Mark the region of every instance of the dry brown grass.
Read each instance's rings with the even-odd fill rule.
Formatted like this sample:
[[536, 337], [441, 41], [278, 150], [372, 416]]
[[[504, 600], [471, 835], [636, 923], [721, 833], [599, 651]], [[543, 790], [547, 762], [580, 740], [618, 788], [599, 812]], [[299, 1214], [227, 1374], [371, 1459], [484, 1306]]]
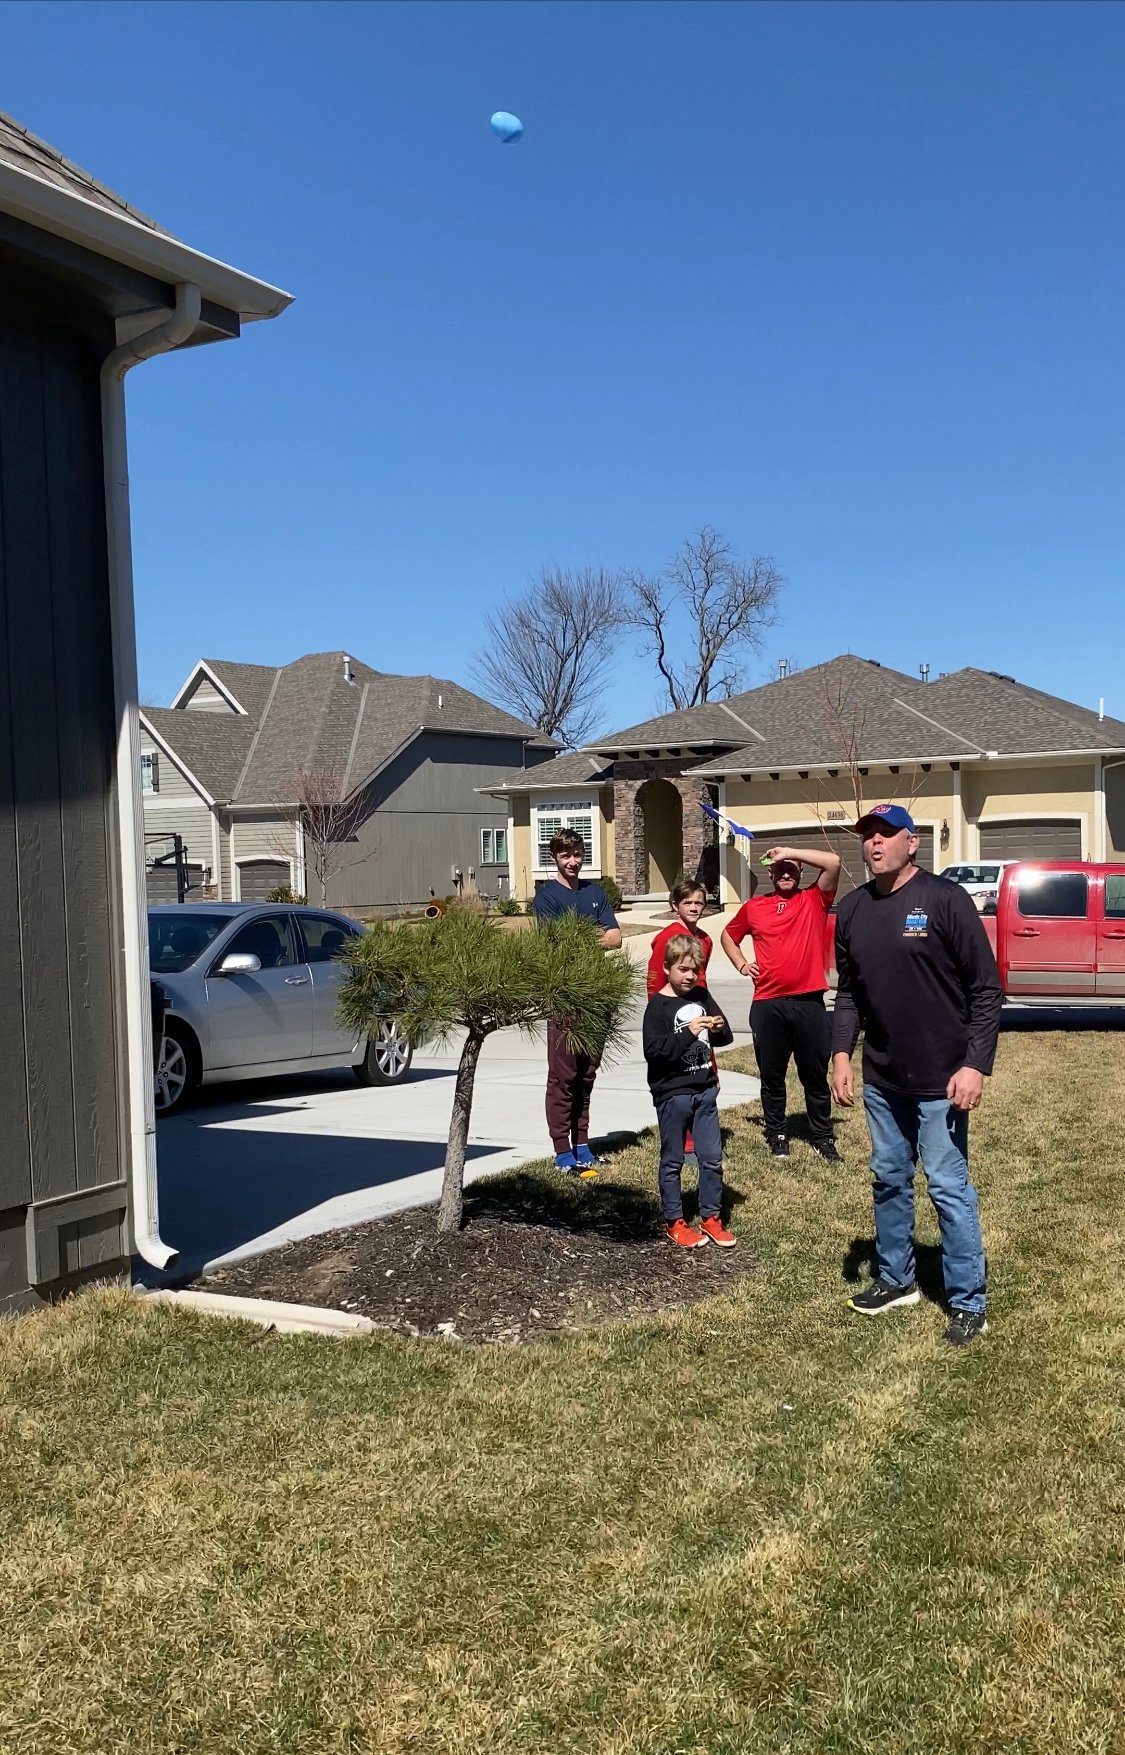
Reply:
[[[1125, 1059], [1119, 1036], [1009, 1037], [973, 1141], [992, 1269], [992, 1332], [964, 1354], [943, 1348], [934, 1305], [875, 1324], [847, 1314], [842, 1265], [871, 1234], [865, 1134], [858, 1114], [840, 1128], [847, 1170], [833, 1171], [798, 1144], [787, 1166], [769, 1162], [748, 1119], [735, 1121], [730, 1144], [736, 1228], [761, 1264], [729, 1297], [650, 1321], [517, 1350], [270, 1337], [102, 1293], [0, 1330], [0, 1579], [8, 1631], [0, 1661], [0, 1745], [8, 1755], [176, 1751], [465, 1755], [731, 1755], [893, 1749], [896, 1755], [1079, 1754], [1125, 1751], [1125, 1469], [1123, 1465]], [[609, 1174], [651, 1185], [652, 1143], [641, 1142]], [[923, 1202], [921, 1239], [936, 1235]]]

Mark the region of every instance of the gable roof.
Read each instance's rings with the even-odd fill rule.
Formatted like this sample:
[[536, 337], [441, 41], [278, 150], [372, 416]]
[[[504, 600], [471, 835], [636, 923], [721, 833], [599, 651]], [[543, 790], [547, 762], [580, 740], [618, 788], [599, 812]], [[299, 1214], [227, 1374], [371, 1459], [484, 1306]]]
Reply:
[[161, 744], [182, 762], [191, 775], [204, 789], [212, 802], [225, 802], [231, 798], [246, 759], [255, 731], [254, 721], [242, 716], [145, 707], [141, 709], [141, 718]]
[[736, 699], [740, 714], [753, 725], [758, 737], [698, 764], [692, 773], [766, 772], [845, 763], [854, 741], [854, 759], [869, 764], [930, 760], [974, 760], [987, 757], [1098, 753], [1125, 750], [1125, 724], [1016, 682], [1011, 677], [970, 667], [928, 683], [863, 659], [841, 657], [767, 684]]
[[33, 133], [12, 116], [0, 110], [0, 161], [28, 171], [40, 178], [96, 204], [121, 213], [154, 231], [162, 230], [154, 220], [131, 205], [109, 188]]
[[[519, 739], [541, 749], [556, 747], [533, 728], [453, 682], [429, 676], [405, 677], [378, 672], [353, 657], [348, 663], [353, 681], [346, 680], [343, 652], [309, 654], [280, 668], [212, 659], [201, 661], [245, 711], [204, 712], [184, 707], [143, 711], [144, 719], [172, 752], [177, 753], [216, 803], [264, 805], [292, 801], [294, 779], [300, 770], [338, 769], [347, 794], [374, 777], [396, 753], [425, 730]], [[192, 678], [178, 697], [187, 698]]]

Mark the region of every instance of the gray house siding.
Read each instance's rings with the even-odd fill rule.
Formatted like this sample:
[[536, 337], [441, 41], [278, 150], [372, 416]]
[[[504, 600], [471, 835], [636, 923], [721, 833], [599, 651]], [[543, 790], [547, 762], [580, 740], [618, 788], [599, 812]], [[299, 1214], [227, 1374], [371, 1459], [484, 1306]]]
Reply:
[[229, 702], [208, 679], [202, 678], [182, 705], [185, 709], [229, 714], [235, 712]]
[[372, 813], [360, 827], [346, 864], [329, 882], [329, 902], [340, 907], [371, 908], [412, 905], [453, 892], [452, 867], [463, 870], [468, 890], [470, 868], [477, 871], [477, 887], [484, 893], [495, 893], [508, 869], [480, 865], [480, 829], [507, 829], [507, 803], [481, 795], [475, 789], [495, 784], [524, 760], [523, 740], [428, 732], [421, 735], [377, 777], [371, 788]]
[[[266, 861], [279, 866], [267, 887], [273, 888], [276, 882], [291, 883], [297, 879], [295, 834], [291, 825], [278, 818], [263, 814], [255, 817], [235, 815], [232, 820], [231, 855], [234, 865], [240, 870], [245, 862], [257, 867]], [[258, 887], [255, 882], [248, 882], [247, 893], [243, 896], [241, 880], [236, 870], [231, 880], [235, 887], [230, 899], [262, 899], [251, 893]]]
[[114, 343], [108, 327], [85, 330], [48, 306], [43, 288], [6, 276], [0, 302], [0, 638], [0, 861], [2, 990], [0, 1028], [0, 1312], [31, 1304], [63, 1277], [120, 1265], [127, 1249], [123, 1146], [123, 1006], [116, 955], [118, 886], [111, 819], [115, 733], [99, 391], [99, 365]]
[[150, 800], [183, 800], [190, 803], [200, 803], [200, 796], [170, 756], [151, 738], [142, 725], [140, 736], [142, 754], [153, 754], [156, 762], [156, 787], [153, 793], [145, 795], [146, 817]]

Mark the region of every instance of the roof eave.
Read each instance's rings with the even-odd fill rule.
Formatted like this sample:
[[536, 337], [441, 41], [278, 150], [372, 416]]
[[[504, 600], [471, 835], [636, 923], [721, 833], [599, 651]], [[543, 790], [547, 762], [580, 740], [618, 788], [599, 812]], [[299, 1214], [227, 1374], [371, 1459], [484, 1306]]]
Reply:
[[[842, 769], [849, 767], [849, 758], [812, 757], [797, 764], [768, 763], [756, 765], [742, 762], [727, 762], [722, 765], [699, 766], [686, 771], [688, 775], [765, 775], [798, 774], [831, 768]], [[905, 767], [938, 762], [960, 763], [984, 760], [983, 752], [957, 752], [903, 756], [859, 756], [856, 763], [863, 768]]]
[[292, 303], [293, 295], [198, 251], [161, 231], [151, 229], [126, 214], [100, 205], [22, 169], [0, 161], [0, 209], [50, 233], [171, 284], [185, 281], [199, 286], [203, 298], [238, 313], [241, 323], [276, 317]]

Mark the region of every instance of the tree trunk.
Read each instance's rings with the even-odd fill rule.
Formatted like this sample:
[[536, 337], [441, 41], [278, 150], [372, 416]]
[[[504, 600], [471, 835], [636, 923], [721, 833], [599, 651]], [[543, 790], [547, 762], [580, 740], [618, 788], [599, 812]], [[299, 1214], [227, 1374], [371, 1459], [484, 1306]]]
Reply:
[[466, 1039], [458, 1066], [444, 1168], [443, 1184], [438, 1217], [438, 1232], [444, 1234], [459, 1231], [462, 1219], [464, 1172], [467, 1141], [476, 1070], [484, 1037], [471, 1032]]

